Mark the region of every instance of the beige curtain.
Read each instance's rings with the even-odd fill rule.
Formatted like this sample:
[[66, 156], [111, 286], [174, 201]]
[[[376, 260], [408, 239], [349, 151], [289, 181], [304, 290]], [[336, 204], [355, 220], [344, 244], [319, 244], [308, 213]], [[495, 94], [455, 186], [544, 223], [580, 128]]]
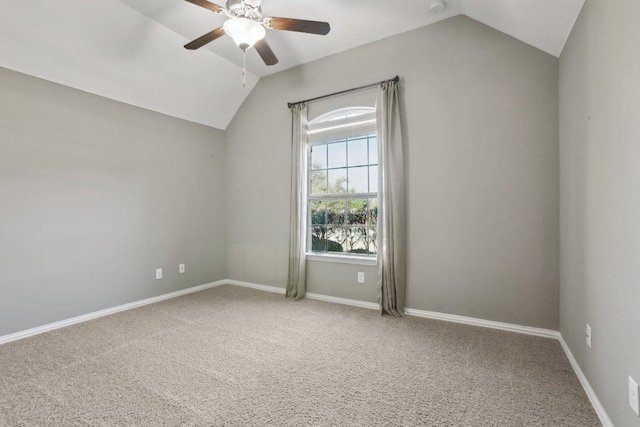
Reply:
[[379, 187], [378, 192], [379, 202], [378, 225], [378, 299], [381, 308], [381, 312], [400, 317], [405, 315], [404, 306], [406, 271], [405, 265], [406, 259], [405, 210], [404, 187], [403, 152], [398, 96], [398, 83], [392, 81], [381, 85], [377, 98], [376, 106], [379, 161]]
[[296, 104], [291, 107], [292, 117], [292, 142], [291, 165], [291, 194], [290, 223], [289, 265], [286, 296], [297, 300], [303, 298], [305, 293], [305, 262], [307, 227], [307, 202], [304, 196], [303, 188], [306, 182], [307, 158], [306, 154], [307, 136], [307, 109], [305, 104]]

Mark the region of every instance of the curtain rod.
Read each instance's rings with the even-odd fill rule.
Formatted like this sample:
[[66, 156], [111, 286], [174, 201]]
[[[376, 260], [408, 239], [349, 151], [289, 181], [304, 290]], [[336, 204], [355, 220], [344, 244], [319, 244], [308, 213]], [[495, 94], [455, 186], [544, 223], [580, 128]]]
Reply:
[[326, 98], [343, 94], [364, 89], [380, 85], [388, 82], [392, 82], [399, 83], [399, 76], [395, 76], [394, 78], [385, 80], [378, 82], [337, 92], [305, 100], [301, 101], [294, 102], [288, 103], [288, 107], [290, 108], [295, 105], [315, 101]]

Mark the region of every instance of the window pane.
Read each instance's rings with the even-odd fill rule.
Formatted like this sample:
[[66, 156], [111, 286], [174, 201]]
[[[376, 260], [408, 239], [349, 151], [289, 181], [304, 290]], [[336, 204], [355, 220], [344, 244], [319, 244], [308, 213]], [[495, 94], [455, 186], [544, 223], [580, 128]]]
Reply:
[[328, 170], [328, 180], [329, 178], [328, 190], [329, 194], [341, 194], [346, 192], [347, 178], [347, 172], [346, 168], [341, 169]]
[[346, 205], [346, 200], [326, 200], [327, 212], [327, 223], [331, 225], [344, 225], [345, 221]]
[[339, 253], [344, 252], [344, 248], [346, 237], [345, 230], [341, 227], [329, 227], [327, 230], [327, 252], [337, 252]]
[[366, 255], [377, 253], [377, 230], [378, 198], [349, 198], [357, 193], [378, 193], [378, 153], [377, 138], [375, 134], [334, 140], [311, 146], [308, 156], [309, 191], [308, 200], [309, 210], [306, 214], [310, 222], [308, 230], [310, 237], [309, 246], [312, 252], [323, 253]]
[[361, 167], [351, 168], [348, 169], [348, 177], [349, 193], [364, 193], [369, 192], [368, 185], [369, 178], [368, 177], [368, 169], [365, 165], [365, 167]]
[[326, 202], [317, 200], [310, 200], [311, 216], [311, 224], [326, 224]]
[[352, 199], [348, 201], [348, 223], [354, 225], [365, 225], [367, 220], [367, 199]]
[[317, 145], [311, 147], [311, 170], [323, 169], [327, 168], [327, 145]]
[[312, 171], [310, 174], [310, 195], [322, 195], [327, 193], [327, 171]]
[[368, 254], [369, 252], [367, 241], [367, 227], [352, 227], [347, 230], [347, 252], [355, 254]]
[[369, 214], [368, 221], [368, 225], [374, 226], [377, 225], [378, 213], [378, 199], [369, 199], [368, 203], [369, 207], [368, 214]]
[[368, 165], [367, 140], [368, 139], [364, 138], [362, 139], [352, 140], [348, 141], [348, 165], [353, 166]]
[[312, 252], [326, 252], [327, 245], [326, 234], [326, 227], [322, 226], [314, 226], [311, 228], [312, 234]]
[[369, 192], [373, 193], [377, 193], [378, 191], [378, 166], [370, 166], [369, 169]]
[[367, 239], [368, 253], [371, 254], [377, 254], [377, 228], [373, 227], [369, 227], [367, 230], [367, 235], [368, 235]]
[[346, 141], [341, 142], [333, 143], [328, 144], [328, 168], [340, 168], [346, 166]]
[[368, 139], [369, 143], [369, 164], [377, 164], [378, 162], [378, 151], [377, 138], [378, 137], [374, 136]]

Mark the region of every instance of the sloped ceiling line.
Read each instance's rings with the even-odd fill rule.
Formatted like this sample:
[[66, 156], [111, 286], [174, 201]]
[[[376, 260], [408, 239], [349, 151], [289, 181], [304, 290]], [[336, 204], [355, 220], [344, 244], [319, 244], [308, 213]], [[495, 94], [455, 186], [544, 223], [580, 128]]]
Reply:
[[[400, 8], [398, 0], [325, 0], [321, 2], [310, 0], [262, 0], [264, 16], [280, 16], [329, 22], [333, 30], [326, 36], [268, 30], [267, 40], [280, 60], [278, 66], [266, 67], [254, 51], [247, 52], [247, 88], [241, 85], [242, 53], [229, 37], [223, 37], [195, 52], [182, 49], [184, 44], [222, 25], [225, 18], [182, 0], [107, 0], [96, 2], [77, 0], [50, 0], [46, 2], [4, 2], [0, 9], [0, 66], [154, 111], [224, 130], [260, 77], [463, 14], [557, 57], [558, 58], [585, 0], [445, 0], [446, 8], [442, 13], [433, 14], [428, 10], [434, 0], [403, 0]], [[213, 0], [222, 5], [224, 0]]]

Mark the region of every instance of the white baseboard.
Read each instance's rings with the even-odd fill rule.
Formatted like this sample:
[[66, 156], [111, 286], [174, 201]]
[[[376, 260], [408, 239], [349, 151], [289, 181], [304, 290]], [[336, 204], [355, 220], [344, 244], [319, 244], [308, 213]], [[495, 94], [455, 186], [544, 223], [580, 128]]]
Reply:
[[[340, 304], [353, 306], [370, 309], [379, 309], [379, 305], [375, 303], [337, 297], [312, 293], [305, 293], [305, 298]], [[240, 281], [230, 279], [225, 281], [228, 284], [270, 292], [281, 294], [285, 294], [286, 290], [285, 288]]]
[[[405, 308], [405, 314], [412, 316], [433, 319], [496, 329], [558, 339], [561, 335], [558, 331], [512, 324], [449, 314], [408, 308]], [[304, 298], [370, 309], [379, 310], [380, 306], [376, 303], [307, 292]], [[234, 280], [228, 279], [225, 283], [264, 291], [285, 294], [286, 290], [284, 288]]]
[[228, 279], [223, 282], [231, 285], [249, 288], [263, 291], [281, 294], [286, 294], [286, 289], [279, 287], [258, 284]]
[[606, 412], [604, 408], [580, 367], [567, 344], [561, 334], [560, 334], [558, 338], [574, 370], [594, 409], [604, 427], [614, 427], [613, 423]]
[[330, 296], [320, 294], [310, 293], [306, 293], [305, 298], [340, 304], [353, 306], [363, 308], [370, 309], [379, 310], [379, 304], [370, 302], [362, 301]]
[[[563, 338], [560, 332], [546, 329], [525, 326], [436, 312], [408, 308], [404, 310], [407, 315], [431, 319], [465, 324], [526, 334], [555, 339], [559, 340], [576, 374], [604, 427], [614, 427], [604, 408]], [[18, 332], [0, 337], [0, 345], [46, 332], [116, 313], [211, 288], [226, 284], [281, 294], [285, 294], [286, 290], [284, 288], [226, 279], [146, 299], [98, 311]], [[306, 293], [305, 298], [369, 309], [379, 310], [380, 304], [312, 293]]]
[[405, 310], [406, 315], [432, 319], [464, 324], [501, 330], [549, 338], [559, 339], [560, 335], [558, 331], [501, 322], [450, 314], [407, 308]]
[[227, 280], [222, 280], [185, 289], [129, 303], [106, 309], [63, 320], [7, 335], [0, 336], [0, 345], [50, 331], [101, 317], [142, 306], [154, 303], [207, 289], [226, 284]]

